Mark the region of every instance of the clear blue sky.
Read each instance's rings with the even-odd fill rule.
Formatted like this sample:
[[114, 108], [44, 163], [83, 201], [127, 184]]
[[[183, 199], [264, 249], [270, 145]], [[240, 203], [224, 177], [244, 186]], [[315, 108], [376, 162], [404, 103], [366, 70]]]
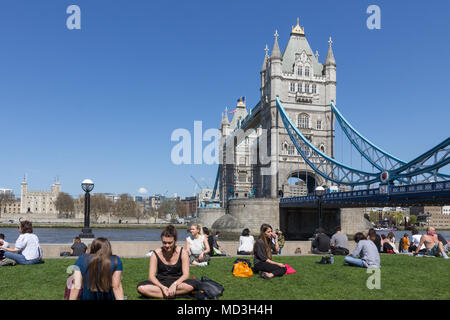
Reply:
[[[191, 175], [213, 187], [216, 165], [173, 165], [169, 155], [175, 143], [170, 141], [171, 132], [179, 127], [193, 131], [194, 120], [202, 120], [204, 129], [217, 128], [223, 108], [234, 106], [238, 97], [246, 96], [249, 108], [259, 100], [259, 75], [266, 43], [272, 48], [274, 31], [278, 28], [281, 51], [285, 46], [298, 16], [313, 50], [318, 50], [322, 64], [326, 56], [329, 36], [333, 36], [333, 48], [337, 63], [337, 106], [357, 129], [376, 144], [404, 160], [410, 160], [449, 136], [450, 48], [449, 1], [443, 1], [265, 1], [236, 1], [88, 0], [5, 1], [0, 0], [0, 124], [1, 128], [0, 187], [13, 189], [20, 197], [20, 182], [26, 172], [31, 190], [47, 190], [58, 174], [64, 191], [76, 196], [81, 193], [80, 183], [85, 178], [92, 178], [96, 184], [94, 191], [137, 194], [138, 188], [145, 187], [152, 193], [191, 195], [195, 192]], [[367, 8], [372, 3], [381, 7], [381, 31], [366, 28]], [[81, 7], [81, 30], [67, 30], [67, 6], [75, 4]]]

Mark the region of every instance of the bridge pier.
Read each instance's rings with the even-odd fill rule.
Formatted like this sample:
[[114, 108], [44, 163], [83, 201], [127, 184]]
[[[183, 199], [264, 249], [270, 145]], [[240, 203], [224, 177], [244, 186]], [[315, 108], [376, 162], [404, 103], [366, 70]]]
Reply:
[[[309, 238], [313, 235], [319, 224], [318, 217], [318, 209], [316, 206], [308, 207], [280, 207], [278, 198], [246, 198], [244, 199], [233, 199], [229, 201], [227, 211], [223, 208], [199, 208], [197, 222], [205, 226], [214, 230], [219, 230], [223, 232], [240, 234], [244, 228], [249, 228], [251, 233], [255, 235], [259, 234], [261, 224], [266, 223], [270, 224], [274, 230], [278, 228], [284, 232], [287, 239], [292, 240], [304, 240]], [[352, 235], [360, 231], [366, 231], [370, 228], [370, 224], [368, 220], [364, 218], [364, 208], [322, 208], [322, 227], [327, 234], [333, 234], [337, 225], [341, 227], [344, 234]]]
[[371, 226], [370, 222], [364, 217], [364, 208], [341, 208], [340, 210], [341, 224], [342, 232], [353, 236], [356, 232], [367, 231]]

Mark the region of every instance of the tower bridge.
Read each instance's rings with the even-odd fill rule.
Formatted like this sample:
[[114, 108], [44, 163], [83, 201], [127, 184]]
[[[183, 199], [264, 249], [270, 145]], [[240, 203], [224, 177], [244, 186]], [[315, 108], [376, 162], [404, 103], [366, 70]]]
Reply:
[[[238, 231], [243, 226], [257, 232], [261, 223], [270, 223], [275, 228], [282, 228], [293, 237], [309, 234], [322, 222], [317, 219], [317, 199], [313, 192], [317, 186], [340, 191], [323, 197], [324, 210], [323, 219], [330, 232], [332, 227], [340, 224], [347, 233], [363, 230], [369, 225], [362, 217], [362, 211], [358, 207], [388, 205], [401, 202], [414, 205], [420, 202], [450, 204], [450, 176], [440, 172], [450, 161], [450, 138], [407, 163], [379, 148], [367, 139], [351, 125], [337, 107], [336, 93], [337, 79], [337, 66], [330, 37], [328, 41], [328, 51], [324, 62], [320, 63], [318, 51], [313, 52], [307, 40], [305, 31], [297, 19], [297, 25], [292, 27], [289, 40], [282, 54], [278, 42], [279, 33], [275, 31], [271, 55], [267, 46], [260, 74], [260, 100], [248, 112], [245, 97], [240, 98], [230, 120], [226, 108], [220, 124], [220, 159], [213, 196], [218, 192], [222, 208], [199, 210], [199, 217], [212, 227]], [[335, 160], [335, 121], [353, 147], [371, 165], [372, 171], [358, 169]], [[404, 192], [417, 188], [432, 186], [431, 190], [401, 196], [396, 187], [407, 186]], [[294, 177], [299, 180], [293, 186], [289, 180]], [[364, 202], [360, 194], [365, 194]]]

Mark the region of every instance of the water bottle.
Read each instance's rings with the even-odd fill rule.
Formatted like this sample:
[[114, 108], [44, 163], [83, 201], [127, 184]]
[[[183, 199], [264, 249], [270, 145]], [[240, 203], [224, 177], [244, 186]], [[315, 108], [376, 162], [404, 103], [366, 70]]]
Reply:
[[332, 254], [330, 254], [330, 261], [332, 265], [334, 262], [334, 255]]

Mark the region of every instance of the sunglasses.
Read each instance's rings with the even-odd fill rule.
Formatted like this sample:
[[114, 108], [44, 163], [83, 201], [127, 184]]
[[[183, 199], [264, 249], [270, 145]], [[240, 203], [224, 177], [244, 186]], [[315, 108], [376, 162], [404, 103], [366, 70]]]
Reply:
[[165, 245], [170, 245], [174, 243], [174, 241], [162, 241], [162, 244]]

